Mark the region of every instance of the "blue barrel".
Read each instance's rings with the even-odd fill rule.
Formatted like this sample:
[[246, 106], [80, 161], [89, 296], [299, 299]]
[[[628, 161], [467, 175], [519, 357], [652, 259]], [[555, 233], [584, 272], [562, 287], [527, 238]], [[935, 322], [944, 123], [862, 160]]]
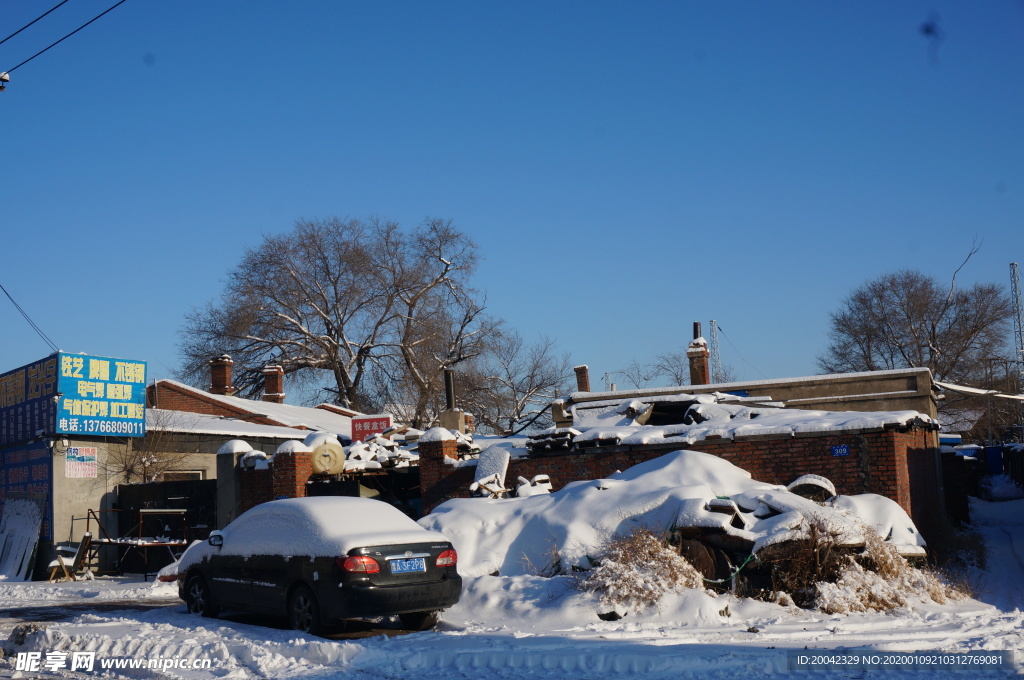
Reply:
[[1003, 473], [1002, 447], [998, 446], [988, 446], [984, 448], [986, 472], [989, 474], [998, 475]]

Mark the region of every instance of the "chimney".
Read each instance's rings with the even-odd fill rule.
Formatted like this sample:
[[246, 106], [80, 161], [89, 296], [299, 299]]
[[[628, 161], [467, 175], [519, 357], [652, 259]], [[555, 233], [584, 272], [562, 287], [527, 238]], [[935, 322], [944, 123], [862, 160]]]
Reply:
[[262, 401], [274, 403], [284, 403], [285, 395], [283, 388], [283, 383], [284, 369], [279, 365], [266, 365], [262, 370], [264, 378], [264, 388], [262, 397]]
[[232, 367], [234, 362], [229, 355], [224, 354], [219, 357], [209, 360], [211, 375], [211, 380], [210, 393], [219, 395], [230, 396], [234, 394], [236, 390], [232, 384]]
[[589, 369], [587, 365], [574, 366], [574, 370], [576, 377], [577, 387], [577, 391], [584, 392], [590, 392], [591, 390], [589, 375]]
[[686, 354], [689, 360], [690, 380], [691, 385], [703, 385], [710, 384], [710, 374], [709, 363], [710, 353], [705, 340], [701, 335], [701, 322], [694, 322], [693, 327], [694, 338], [688, 347]]
[[451, 369], [445, 369], [443, 373], [444, 378], [446, 405], [446, 410], [456, 410], [456, 405], [454, 379], [454, 371]]

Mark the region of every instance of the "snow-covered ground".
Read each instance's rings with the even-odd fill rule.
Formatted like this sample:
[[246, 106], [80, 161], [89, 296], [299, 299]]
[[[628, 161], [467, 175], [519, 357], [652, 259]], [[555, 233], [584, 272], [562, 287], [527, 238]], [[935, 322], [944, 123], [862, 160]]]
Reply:
[[[210, 659], [210, 669], [118, 670], [111, 677], [142, 678], [330, 678], [337, 677], [445, 679], [458, 678], [599, 678], [776, 677], [789, 675], [786, 650], [828, 650], [921, 651], [1014, 650], [1019, 655], [1024, 645], [1024, 616], [1019, 608], [1006, 609], [1024, 572], [1018, 564], [997, 563], [986, 575], [985, 586], [991, 589], [979, 598], [946, 605], [924, 604], [885, 614], [827, 615], [727, 596], [714, 597], [694, 591], [670, 598], [659, 610], [610, 622], [598, 621], [592, 597], [571, 589], [564, 578], [486, 576], [467, 579], [463, 601], [446, 613], [436, 631], [399, 636], [351, 640], [312, 639], [289, 631], [226, 620], [203, 619], [186, 613], [184, 604], [141, 611], [87, 611], [31, 634], [14, 651], [54, 652], [93, 651], [98, 659]], [[0, 591], [5, 607], [53, 606], [90, 600], [160, 604], [176, 594], [172, 585], [128, 583], [103, 579], [83, 584], [7, 584]], [[14, 656], [1, 662], [0, 677], [95, 677], [90, 673], [16, 671]], [[1020, 521], [983, 525], [986, 535], [1007, 535], [1024, 545]], [[998, 504], [976, 503], [976, 508], [991, 519], [1009, 517]], [[931, 673], [932, 677], [974, 678], [979, 674], [958, 669]], [[862, 674], [822, 670], [807, 677], [866, 677]], [[904, 677], [899, 673], [869, 671], [869, 677]], [[1006, 509], [1020, 518], [1024, 503]]]
[[[656, 609], [631, 611], [619, 621], [600, 621], [596, 594], [573, 589], [570, 577], [545, 578], [528, 574], [466, 576], [461, 603], [446, 612], [435, 631], [403, 635], [322, 639], [261, 625], [248, 616], [206, 619], [188, 614], [183, 604], [175, 604], [175, 585], [112, 579], [60, 584], [0, 583], [0, 640], [7, 639], [17, 620], [35, 617], [43, 607], [60, 609], [67, 619], [40, 623], [45, 628], [5, 644], [14, 652], [39, 652], [44, 663], [50, 653], [55, 663], [74, 652], [95, 652], [95, 671], [16, 671], [16, 655], [0, 661], [0, 677], [97, 677], [101, 660], [157, 661], [172, 666], [165, 671], [144, 668], [109, 670], [107, 677], [140, 678], [414, 678], [421, 680], [461, 678], [532, 678], [564, 679], [635, 678], [762, 678], [790, 676], [788, 653], [806, 650], [955, 653], [976, 650], [1012, 650], [1015, 667], [990, 670], [948, 668], [929, 671], [928, 678], [1006, 677], [1024, 672], [1024, 500], [972, 501], [973, 522], [990, 549], [987, 570], [978, 575], [979, 597], [939, 605], [924, 599], [892, 612], [834, 615], [692, 590], [669, 594]], [[925, 677], [922, 671], [832, 669], [799, 672], [798, 677]], [[181, 668], [181, 661], [208, 660], [208, 668]], [[83, 603], [110, 603], [106, 606], [81, 609]]]

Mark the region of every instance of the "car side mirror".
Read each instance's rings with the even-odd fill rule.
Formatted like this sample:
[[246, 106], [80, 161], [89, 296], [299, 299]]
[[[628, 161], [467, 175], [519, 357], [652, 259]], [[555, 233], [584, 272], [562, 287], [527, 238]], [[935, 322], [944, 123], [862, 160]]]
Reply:
[[212, 531], [208, 539], [208, 542], [211, 546], [218, 547], [222, 546], [224, 541], [223, 536], [219, 531]]

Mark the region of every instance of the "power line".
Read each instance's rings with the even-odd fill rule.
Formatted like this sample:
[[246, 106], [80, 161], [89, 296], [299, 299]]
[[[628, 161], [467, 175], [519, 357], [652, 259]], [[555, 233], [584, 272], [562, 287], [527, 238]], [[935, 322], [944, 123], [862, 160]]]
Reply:
[[63, 0], [52, 8], [32, 21], [16, 31], [2, 40], [0, 40], [0, 44], [1, 44], [14, 37], [40, 20], [70, 0]]
[[14, 67], [6, 71], [8, 74], [39, 56], [58, 44], [86, 27], [128, 0], [121, 0], [103, 12], [79, 27], [35, 54], [18, 64]]
[[731, 340], [725, 333], [723, 328], [718, 324], [717, 329], [730, 345], [736, 353], [739, 358], [756, 372], [766, 379], [768, 379], [768, 377], [742, 356]]
[[0, 288], [7, 297], [35, 331], [50, 347], [55, 352], [60, 350], [41, 329], [28, 315], [26, 311], [19, 305], [5, 288], [0, 283]]

